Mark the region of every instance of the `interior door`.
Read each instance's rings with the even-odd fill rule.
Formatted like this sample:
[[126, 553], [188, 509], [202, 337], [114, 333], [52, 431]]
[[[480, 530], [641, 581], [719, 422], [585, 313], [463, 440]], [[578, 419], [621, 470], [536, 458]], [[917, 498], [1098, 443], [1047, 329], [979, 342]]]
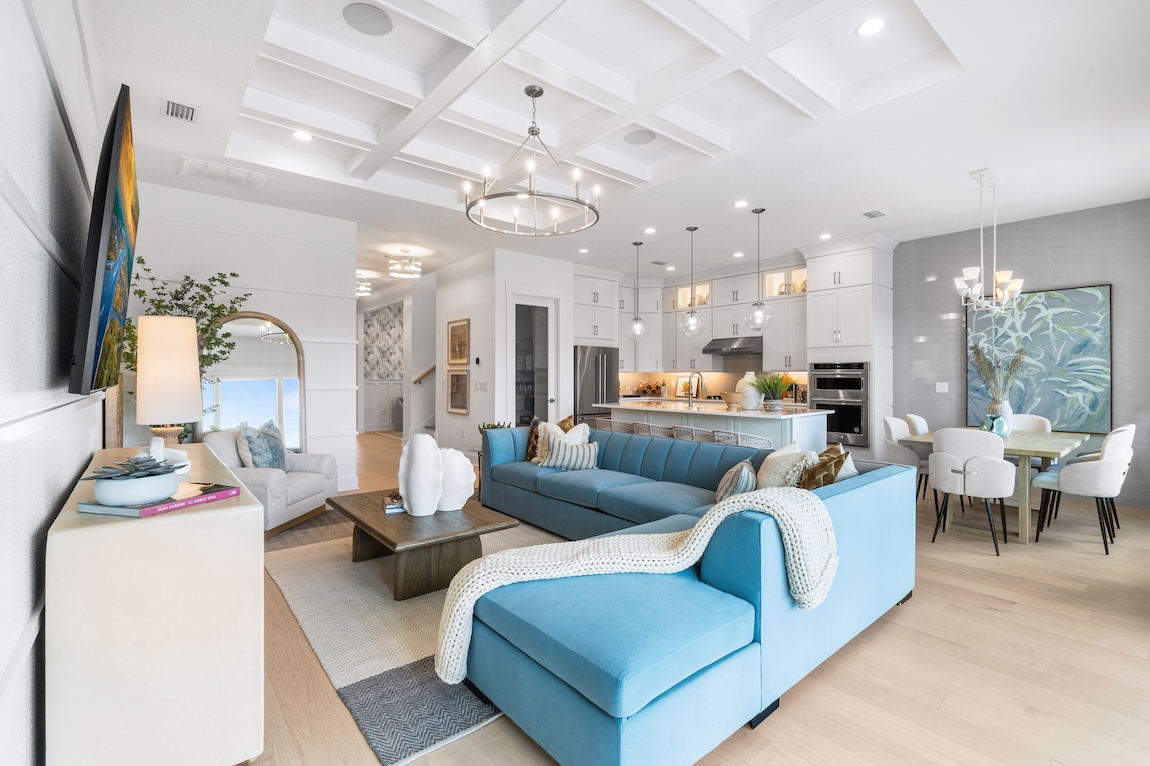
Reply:
[[515, 309], [514, 406], [514, 425], [529, 425], [534, 416], [553, 422], [555, 406], [553, 370], [554, 366], [554, 345], [551, 340], [552, 319], [550, 306], [516, 303]]

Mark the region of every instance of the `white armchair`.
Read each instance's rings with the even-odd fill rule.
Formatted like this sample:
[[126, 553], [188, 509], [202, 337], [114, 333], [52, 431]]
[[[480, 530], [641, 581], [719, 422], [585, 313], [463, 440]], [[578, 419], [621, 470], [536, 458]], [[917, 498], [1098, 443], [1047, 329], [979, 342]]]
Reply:
[[[983, 497], [996, 554], [1000, 555], [993, 516], [990, 506], [990, 499], [997, 499], [1001, 516], [1004, 544], [1006, 540], [1006, 527], [1004, 498], [1010, 496], [1014, 489], [1017, 467], [1003, 458], [1004, 443], [1001, 437], [990, 432], [958, 428], [945, 428], [936, 432], [934, 438], [934, 450], [929, 459], [931, 482], [935, 489], [944, 493], [942, 503], [938, 511], [932, 543], [936, 540], [940, 526], [944, 527], [950, 494]], [[1028, 534], [1028, 530], [1022, 530], [1019, 534]]]
[[286, 452], [287, 472], [276, 468], [243, 467], [236, 440], [244, 438], [238, 428], [205, 433], [204, 441], [213, 452], [261, 502], [265, 511], [265, 531], [271, 536], [320, 512], [325, 508], [326, 498], [337, 494], [337, 463], [332, 455]]

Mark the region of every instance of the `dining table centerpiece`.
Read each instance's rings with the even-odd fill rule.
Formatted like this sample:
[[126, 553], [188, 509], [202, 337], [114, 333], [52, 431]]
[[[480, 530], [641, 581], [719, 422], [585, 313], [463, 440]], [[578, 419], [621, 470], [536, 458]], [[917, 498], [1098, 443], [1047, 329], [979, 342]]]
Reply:
[[774, 372], [766, 375], [757, 375], [751, 383], [754, 389], [764, 396], [764, 412], [781, 412], [783, 408], [782, 398], [795, 384], [795, 380], [786, 373]]
[[986, 386], [991, 402], [981, 426], [982, 430], [991, 431], [1003, 437], [1010, 434], [1010, 418], [1013, 413], [1008, 397], [1010, 389], [1021, 370], [1027, 355], [1026, 347], [1019, 347], [1009, 358], [987, 351], [979, 344], [972, 344], [970, 351], [970, 362], [973, 369]]

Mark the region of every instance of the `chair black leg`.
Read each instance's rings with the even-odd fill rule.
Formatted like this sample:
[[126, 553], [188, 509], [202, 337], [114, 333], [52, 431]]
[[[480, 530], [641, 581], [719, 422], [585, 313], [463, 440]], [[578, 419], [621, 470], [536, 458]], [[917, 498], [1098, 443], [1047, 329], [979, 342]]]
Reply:
[[939, 512], [939, 507], [938, 491], [932, 487], [932, 491], [934, 500], [934, 505], [936, 512], [936, 517]]
[[999, 548], [992, 511], [991, 511], [989, 499], [983, 498], [987, 514], [993, 541], [996, 553], [996, 557], [1000, 555]]
[[1105, 499], [1098, 498], [1098, 501], [1102, 510], [1103, 519], [1105, 523], [1105, 527], [1111, 543], [1115, 542], [1114, 528], [1110, 517], [1108, 505]]
[[1061, 491], [1056, 491], [1054, 501], [1054, 518], [1057, 519], [1060, 507], [1060, 503], [1062, 494]]
[[757, 715], [749, 722], [749, 726], [753, 729], [762, 723], [765, 719], [779, 708], [780, 700], [777, 699]]
[[937, 513], [936, 522], [931, 542], [934, 543], [940, 528], [944, 520], [949, 500], [949, 493], [944, 493], [942, 503]]
[[1005, 508], [1004, 499], [999, 497], [998, 501], [1000, 513], [1002, 530], [1003, 530], [1003, 543], [1004, 545], [1008, 543], [1007, 536], [1007, 532]]
[[1121, 528], [1118, 519], [1114, 498], [1107, 498], [1106, 501], [1110, 510], [1110, 515], [1115, 526], [1119, 529]]
[[1050, 501], [1050, 490], [1046, 489], [1042, 489], [1038, 519], [1036, 527], [1036, 538], [1035, 542], [1039, 541], [1041, 532], [1046, 522]]
[[1106, 555], [1109, 555], [1107, 536], [1106, 525], [1104, 519], [1104, 514], [1102, 502], [1101, 498], [1095, 498], [1096, 502], [1096, 507], [1098, 515], [1103, 544]]
[[963, 514], [965, 514], [965, 507], [964, 496], [960, 495], [960, 508]]

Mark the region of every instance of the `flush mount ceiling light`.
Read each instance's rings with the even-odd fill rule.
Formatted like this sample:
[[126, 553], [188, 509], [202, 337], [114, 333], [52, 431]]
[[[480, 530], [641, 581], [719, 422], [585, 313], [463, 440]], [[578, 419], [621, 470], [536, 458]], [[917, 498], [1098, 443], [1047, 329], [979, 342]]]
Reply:
[[[954, 277], [954, 285], [965, 306], [980, 310], [1000, 312], [1010, 307], [1022, 291], [1023, 279], [1013, 279], [1013, 271], [997, 271], [997, 225], [996, 192], [997, 186], [1002, 180], [992, 169], [986, 168], [970, 173], [979, 184], [980, 218], [979, 228], [980, 248], [980, 263], [978, 267], [963, 267], [963, 277]], [[985, 288], [985, 216], [984, 189], [989, 186], [992, 190], [992, 212], [991, 249], [993, 281], [989, 290]]]
[[633, 145], [644, 145], [653, 142], [656, 138], [656, 134], [652, 131], [648, 129], [637, 129], [624, 134], [624, 141]]
[[305, 131], [301, 130], [296, 130], [291, 134], [296, 140], [307, 142], [312, 140], [311, 134]]
[[382, 36], [391, 32], [393, 28], [393, 23], [388, 14], [377, 6], [365, 3], [353, 3], [346, 6], [342, 13], [345, 22], [354, 29], [364, 34], [372, 36]]
[[[758, 296], [756, 303], [749, 307], [744, 317], [744, 321], [749, 330], [753, 332], [759, 332], [770, 326], [773, 316], [773, 310], [762, 302], [762, 279], [760, 275], [757, 280]], [[756, 275], [761, 274], [761, 214], [766, 210], [760, 207], [752, 210], [756, 217], [757, 236]]]
[[690, 307], [680, 320], [679, 327], [683, 334], [688, 337], [696, 337], [705, 329], [706, 323], [704, 316], [696, 310], [696, 299], [695, 286], [693, 278], [693, 243], [694, 233], [699, 227], [692, 226], [685, 228], [690, 234]]
[[647, 234], [652, 234], [656, 233], [656, 231], [655, 227], [648, 227], [644, 229], [644, 233]]
[[[536, 121], [536, 100], [543, 95], [543, 87], [529, 84], [524, 92], [532, 101], [532, 121], [525, 138], [494, 179], [484, 174], [481, 195], [472, 197], [471, 182], [464, 182], [465, 214], [472, 223], [491, 231], [522, 236], [554, 236], [573, 233], [589, 228], [599, 221], [599, 187], [595, 185], [592, 195], [585, 199], [581, 197], [578, 168], [574, 169], [570, 179], [541, 138]], [[555, 186], [557, 192], [538, 188], [536, 174], [540, 157], [549, 159], [562, 178], [563, 187]], [[509, 178], [526, 172], [528, 189], [510, 189], [516, 184]], [[522, 164], [517, 159], [522, 152], [524, 156]]]
[[880, 18], [872, 18], [859, 25], [855, 30], [855, 34], [859, 36], [865, 37], [874, 35], [883, 30], [885, 26], [885, 21]]
[[410, 256], [410, 250], [402, 249], [400, 257], [390, 259], [388, 263], [388, 273], [390, 277], [405, 279], [412, 279], [419, 278], [422, 274], [422, 265], [419, 260]]
[[[640, 341], [648, 337], [649, 329], [645, 320], [639, 315], [636, 302], [636, 312], [629, 325], [626, 334], [628, 338], [634, 341]], [[643, 244], [640, 240], [632, 243], [636, 249], [636, 266], [635, 285], [636, 295], [638, 295], [639, 285], [639, 247]]]
[[366, 297], [372, 294], [372, 288], [369, 280], [378, 278], [382, 276], [378, 271], [363, 269], [356, 269], [356, 297]]

